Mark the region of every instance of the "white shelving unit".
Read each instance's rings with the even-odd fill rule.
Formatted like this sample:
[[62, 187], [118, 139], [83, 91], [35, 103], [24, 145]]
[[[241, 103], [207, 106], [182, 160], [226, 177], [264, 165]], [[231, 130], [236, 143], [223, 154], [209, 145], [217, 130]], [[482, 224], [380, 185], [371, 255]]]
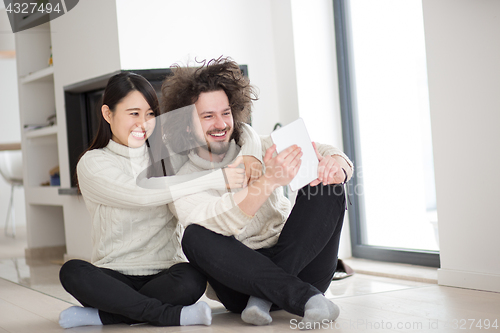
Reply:
[[51, 186], [43, 186], [45, 187], [39, 186], [41, 187], [31, 187], [26, 196], [26, 198], [30, 203], [32, 205], [58, 206], [62, 205], [60, 196], [58, 195], [58, 191], [59, 187]]
[[27, 227], [28, 231], [28, 246], [26, 253], [26, 260], [59, 258], [65, 251], [63, 207], [63, 200], [58, 194], [59, 186], [41, 186], [50, 181], [50, 170], [59, 165], [58, 138], [60, 127], [55, 125], [32, 130], [24, 130], [25, 125], [43, 124], [47, 123], [47, 119], [56, 113], [54, 81], [54, 67], [48, 65], [51, 52], [51, 37], [50, 22], [35, 27], [15, 34], [18, 79], [20, 116], [22, 131], [22, 144], [24, 167], [24, 179]]
[[31, 139], [40, 137], [44, 136], [57, 135], [58, 130], [58, 126], [56, 125], [52, 125], [52, 126], [26, 131], [25, 136], [26, 134], [26, 138], [30, 138]]
[[26, 27], [30, 25], [35, 24], [44, 20], [48, 20], [49, 14], [45, 12], [37, 11], [35, 11], [35, 12], [26, 17], [18, 22], [17, 21], [17, 26], [20, 28]]
[[21, 84], [25, 84], [38, 81], [42, 82], [43, 81], [49, 81], [53, 80], [54, 69], [53, 66], [49, 66], [51, 67], [44, 68], [35, 72], [33, 72], [21, 78]]

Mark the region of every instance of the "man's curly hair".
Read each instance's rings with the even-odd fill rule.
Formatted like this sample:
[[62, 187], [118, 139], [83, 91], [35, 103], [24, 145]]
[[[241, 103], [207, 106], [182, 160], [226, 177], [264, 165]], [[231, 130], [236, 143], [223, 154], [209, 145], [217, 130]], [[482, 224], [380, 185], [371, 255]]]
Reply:
[[[237, 63], [228, 58], [221, 58], [202, 61], [202, 66], [197, 68], [193, 67], [181, 67], [177, 65], [172, 66], [172, 74], [166, 78], [162, 85], [162, 98], [161, 109], [163, 114], [192, 105], [198, 100], [200, 93], [224, 90], [228, 98], [234, 122], [234, 131], [232, 137], [236, 142], [240, 144], [241, 128], [242, 124], [250, 121], [252, 101], [257, 100], [257, 96], [248, 78], [243, 75]], [[172, 148], [179, 147], [187, 147], [184, 143], [177, 144], [178, 140], [186, 140], [186, 128], [191, 126], [192, 117], [171, 117], [172, 121], [178, 124], [167, 124], [166, 137]], [[177, 153], [189, 153], [178, 151]]]

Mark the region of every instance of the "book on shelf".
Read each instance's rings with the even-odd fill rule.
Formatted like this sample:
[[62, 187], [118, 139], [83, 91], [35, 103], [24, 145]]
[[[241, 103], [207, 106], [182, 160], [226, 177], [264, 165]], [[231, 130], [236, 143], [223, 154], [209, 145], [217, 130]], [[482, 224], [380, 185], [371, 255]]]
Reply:
[[24, 131], [29, 131], [44, 128], [49, 127], [53, 125], [54, 124], [28, 124], [24, 125]]
[[57, 118], [55, 114], [48, 117], [46, 122], [45, 123], [35, 124], [26, 124], [24, 125], [24, 129], [25, 131], [29, 131], [43, 128], [48, 127], [50, 127], [57, 124]]

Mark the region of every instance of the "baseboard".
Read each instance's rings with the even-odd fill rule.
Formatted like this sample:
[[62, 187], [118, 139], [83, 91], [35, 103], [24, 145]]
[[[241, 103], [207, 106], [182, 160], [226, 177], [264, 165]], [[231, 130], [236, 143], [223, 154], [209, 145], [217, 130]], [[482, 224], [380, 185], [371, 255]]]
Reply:
[[441, 285], [448, 286], [471, 289], [486, 291], [496, 292], [500, 292], [500, 275], [489, 274], [454, 270], [444, 269], [438, 269], [438, 284]]
[[342, 260], [353, 268], [356, 273], [406, 280], [426, 283], [437, 284], [437, 269], [432, 267], [428, 267], [397, 263], [385, 262], [356, 258], [348, 258]]
[[59, 246], [44, 247], [34, 248], [25, 248], [25, 254], [26, 262], [29, 266], [29, 264], [35, 264], [40, 262], [55, 261], [62, 261], [66, 252], [66, 245], [61, 245]]

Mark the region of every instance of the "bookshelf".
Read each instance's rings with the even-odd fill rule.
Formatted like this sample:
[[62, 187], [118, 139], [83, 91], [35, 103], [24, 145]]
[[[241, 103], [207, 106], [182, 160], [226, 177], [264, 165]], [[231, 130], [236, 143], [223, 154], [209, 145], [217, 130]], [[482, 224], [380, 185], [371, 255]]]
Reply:
[[[59, 156], [58, 137], [60, 128], [57, 124], [49, 125], [48, 118], [56, 114], [55, 90], [54, 85], [54, 67], [48, 64], [51, 53], [51, 36], [50, 21], [41, 25], [15, 34], [17, 64], [20, 116], [22, 131], [21, 137], [23, 156], [23, 167], [26, 209], [26, 218], [28, 234], [28, 247], [26, 251], [27, 260], [39, 259], [41, 254], [51, 253], [52, 254], [63, 255], [65, 242], [64, 233], [63, 200], [58, 193], [59, 186], [41, 186], [50, 181], [50, 170], [59, 165]], [[35, 127], [37, 124], [44, 127], [24, 130], [25, 126]], [[25, 20], [39, 20], [42, 18], [33, 16]]]

